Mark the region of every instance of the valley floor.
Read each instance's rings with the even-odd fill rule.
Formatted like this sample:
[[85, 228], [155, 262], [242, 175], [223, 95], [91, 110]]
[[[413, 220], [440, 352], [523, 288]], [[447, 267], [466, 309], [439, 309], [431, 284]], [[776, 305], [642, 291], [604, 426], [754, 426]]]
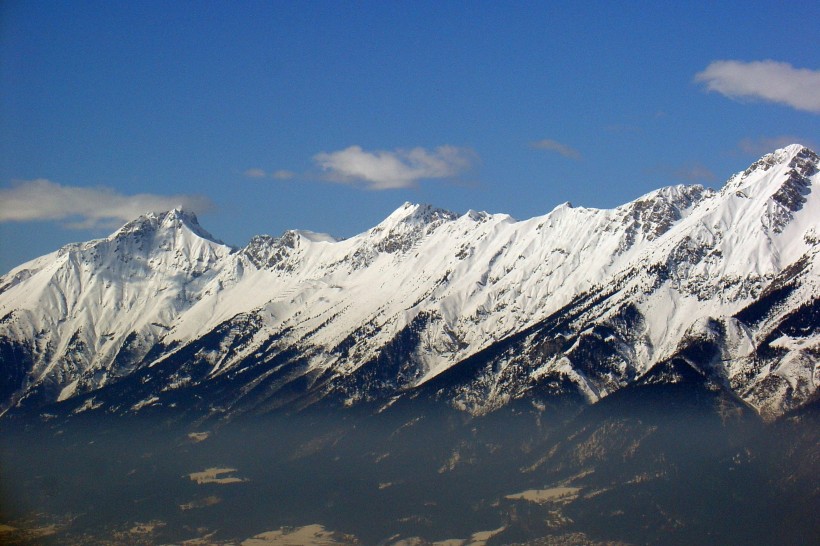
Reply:
[[640, 411], [622, 400], [581, 409], [517, 407], [476, 418], [439, 406], [372, 414], [343, 411], [275, 416], [225, 425], [207, 421], [185, 425], [122, 419], [18, 424], [3, 423], [0, 438], [0, 544], [166, 544], [205, 545], [366, 544], [403, 545], [556, 544], [807, 544], [820, 542], [818, 411], [810, 408], [773, 424], [762, 424], [753, 414], [727, 421], [710, 404]]

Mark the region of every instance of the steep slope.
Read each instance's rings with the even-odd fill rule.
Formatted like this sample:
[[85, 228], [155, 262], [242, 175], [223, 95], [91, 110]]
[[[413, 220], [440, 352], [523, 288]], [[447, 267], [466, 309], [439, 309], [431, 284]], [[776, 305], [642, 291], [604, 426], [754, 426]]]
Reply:
[[0, 355], [9, 378], [3, 387], [8, 406], [71, 399], [68, 408], [115, 407], [122, 411], [198, 404], [207, 412], [264, 411], [281, 406], [394, 400], [404, 394], [444, 398], [470, 412], [487, 412], [524, 397], [580, 396], [591, 402], [639, 381], [673, 381], [684, 365], [772, 417], [804, 403], [817, 393], [819, 348], [817, 311], [820, 198], [814, 188], [818, 182], [818, 155], [794, 144], [764, 157], [716, 192], [699, 186], [676, 186], [658, 190], [615, 209], [603, 210], [560, 206], [543, 216], [519, 222], [506, 215], [469, 212], [461, 216], [425, 205], [405, 204], [374, 228], [345, 241], [307, 231], [288, 231], [280, 237], [259, 236], [236, 253], [209, 237], [191, 216], [179, 211], [143, 217], [104, 240], [69, 247], [19, 267], [0, 280]]
[[[817, 304], [820, 275], [816, 233], [820, 200], [810, 195], [812, 183], [817, 181], [817, 155], [797, 145], [770, 155], [733, 178], [720, 193], [707, 196], [665, 236], [647, 245], [646, 253], [611, 278], [580, 295], [545, 320], [448, 370], [448, 376], [428, 386], [440, 396], [450, 397], [473, 411], [486, 411], [533, 392], [565, 391], [568, 378], [593, 402], [625, 386], [642, 381], [679, 382], [681, 365], [709, 378], [716, 388], [729, 388], [769, 418], [811, 400], [820, 381]], [[795, 187], [798, 206], [784, 206], [778, 198]], [[788, 220], [772, 224], [772, 217]]]
[[0, 321], [3, 327], [0, 342], [4, 368], [12, 367], [12, 373], [2, 374], [4, 404], [21, 402], [35, 405], [69, 398], [76, 392], [83, 392], [117, 380], [146, 364], [144, 356], [167, 332], [168, 326], [203, 296], [203, 288], [216, 273], [217, 264], [231, 253], [230, 248], [214, 239], [200, 227], [194, 215], [177, 209], [163, 214], [149, 214], [127, 224], [107, 238], [64, 247], [58, 251], [17, 267], [0, 280]]

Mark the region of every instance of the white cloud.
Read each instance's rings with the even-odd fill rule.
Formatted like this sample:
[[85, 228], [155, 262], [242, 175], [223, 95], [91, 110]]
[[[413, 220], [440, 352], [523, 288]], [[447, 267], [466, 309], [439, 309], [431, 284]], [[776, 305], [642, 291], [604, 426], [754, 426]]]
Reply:
[[247, 177], [252, 178], [263, 178], [266, 176], [266, 172], [264, 170], [257, 168], [251, 168], [246, 170], [243, 174]]
[[286, 180], [294, 178], [296, 176], [294, 172], [282, 169], [272, 172], [270, 176], [275, 179], [280, 180]]
[[62, 185], [45, 179], [18, 182], [9, 188], [0, 188], [0, 222], [48, 220], [66, 221], [65, 227], [83, 229], [108, 226], [115, 222], [124, 222], [150, 211], [163, 211], [178, 207], [200, 212], [213, 208], [210, 200], [202, 196], [190, 195], [165, 196], [149, 194], [123, 195], [110, 188], [102, 187], [83, 187]]
[[760, 156], [792, 144], [801, 144], [818, 151], [817, 146], [811, 141], [796, 136], [784, 135], [785, 136], [759, 138], [755, 139], [749, 138], [745, 138], [738, 143], [738, 147], [741, 152], [751, 155]]
[[567, 158], [578, 160], [582, 157], [579, 151], [567, 145], [552, 139], [545, 139], [530, 143], [532, 148], [555, 152]]
[[718, 92], [732, 99], [747, 98], [758, 99], [787, 105], [799, 110], [820, 113], [820, 70], [798, 69], [787, 63], [769, 60], [749, 62], [729, 60], [719, 60], [709, 64], [705, 70], [695, 75], [695, 81], [705, 83], [707, 90]]
[[315, 155], [313, 159], [327, 174], [331, 181], [360, 185], [366, 189], [373, 190], [395, 189], [413, 187], [421, 179], [439, 179], [455, 177], [471, 167], [476, 158], [475, 153], [468, 149], [451, 146], [441, 146], [432, 151], [421, 148], [406, 150], [368, 152], [357, 146], [351, 146], [343, 150], [327, 153], [323, 152]]

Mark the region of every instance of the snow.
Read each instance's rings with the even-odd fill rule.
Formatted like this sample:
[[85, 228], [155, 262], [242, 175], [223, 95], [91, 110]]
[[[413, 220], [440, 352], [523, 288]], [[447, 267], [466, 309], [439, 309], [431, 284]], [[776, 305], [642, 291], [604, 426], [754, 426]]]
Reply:
[[553, 488], [538, 490], [528, 490], [520, 493], [508, 495], [504, 498], [512, 500], [522, 500], [539, 504], [555, 502], [567, 502], [576, 498], [581, 488], [573, 487], [555, 487]]
[[131, 408], [132, 411], [138, 411], [144, 407], [152, 405], [158, 402], [160, 398], [153, 396], [149, 398], [141, 401], [133, 405]]
[[241, 542], [241, 546], [328, 546], [349, 544], [357, 542], [350, 537], [326, 530], [322, 525], [315, 524], [294, 528], [285, 528], [275, 531], [264, 532]]
[[[555, 313], [580, 294], [620, 285], [646, 320], [643, 341], [636, 342], [634, 367], [640, 374], [674, 353], [686, 332], [709, 316], [727, 323], [727, 376], [738, 376], [754, 346], [752, 334], [730, 318], [752, 301], [772, 279], [818, 246], [820, 202], [815, 171], [799, 208], [791, 211], [776, 199], [804, 148], [795, 144], [767, 155], [744, 172], [731, 177], [721, 192], [681, 185], [662, 188], [614, 209], [602, 210], [561, 204], [545, 215], [519, 222], [505, 214], [470, 211], [462, 215], [425, 205], [405, 203], [371, 230], [345, 240], [309, 231], [289, 231], [278, 238], [260, 237], [238, 251], [220, 242], [201, 227], [193, 214], [180, 210], [142, 216], [104, 239], [71, 245], [18, 267], [0, 279], [0, 317], [12, 317], [0, 325], [0, 336], [35, 346], [35, 365], [29, 373], [29, 385], [54, 384], [54, 400], [65, 400], [146, 364], [140, 358], [157, 343], [185, 345], [238, 316], [253, 316], [261, 322], [250, 343], [231, 354], [221, 350], [213, 354], [211, 376], [225, 372], [256, 351], [272, 336], [286, 332], [287, 340], [316, 349], [310, 368], [347, 374], [376, 355], [386, 343], [423, 313], [432, 317], [424, 326], [418, 351], [408, 356], [420, 370], [415, 383], [424, 383], [470, 355]], [[602, 395], [566, 358], [533, 369], [534, 376], [556, 369], [567, 374], [592, 402]], [[365, 325], [372, 325], [349, 350], [356, 358], [341, 359], [329, 351]], [[819, 286], [816, 264], [799, 299]], [[656, 287], [650, 269], [668, 268], [668, 278]], [[780, 347], [800, 351], [802, 341], [783, 340]]]
[[61, 389], [60, 393], [57, 398], [57, 402], [65, 400], [71, 397], [75, 392], [79, 383], [79, 379], [75, 379], [75, 380], [71, 382], [67, 385]]
[[190, 480], [198, 484], [205, 484], [212, 483], [222, 485], [246, 482], [246, 479], [227, 475], [237, 472], [237, 469], [233, 468], [222, 468], [212, 467], [203, 471], [190, 473], [188, 476]]

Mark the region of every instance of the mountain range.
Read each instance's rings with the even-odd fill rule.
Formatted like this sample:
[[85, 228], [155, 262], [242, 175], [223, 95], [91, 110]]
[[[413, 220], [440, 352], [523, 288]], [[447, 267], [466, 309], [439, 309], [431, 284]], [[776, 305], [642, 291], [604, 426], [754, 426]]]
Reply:
[[697, 380], [771, 420], [816, 401], [820, 372], [820, 159], [811, 149], [795, 144], [766, 155], [715, 190], [696, 185], [664, 187], [614, 209], [590, 209], [564, 203], [545, 215], [519, 222], [508, 215], [470, 211], [461, 215], [427, 205], [405, 203], [375, 227], [345, 240], [304, 230], [290, 230], [278, 237], [256, 236], [241, 250], [224, 244], [201, 227], [193, 213], [179, 209], [140, 216], [104, 239], [69, 245], [17, 267], [0, 279], [0, 411], [9, 414], [149, 414], [168, 410], [222, 418], [324, 406], [385, 408], [402, 401], [429, 398], [477, 416], [520, 402], [543, 408], [567, 401], [593, 405], [616, 392], [636, 386]]

